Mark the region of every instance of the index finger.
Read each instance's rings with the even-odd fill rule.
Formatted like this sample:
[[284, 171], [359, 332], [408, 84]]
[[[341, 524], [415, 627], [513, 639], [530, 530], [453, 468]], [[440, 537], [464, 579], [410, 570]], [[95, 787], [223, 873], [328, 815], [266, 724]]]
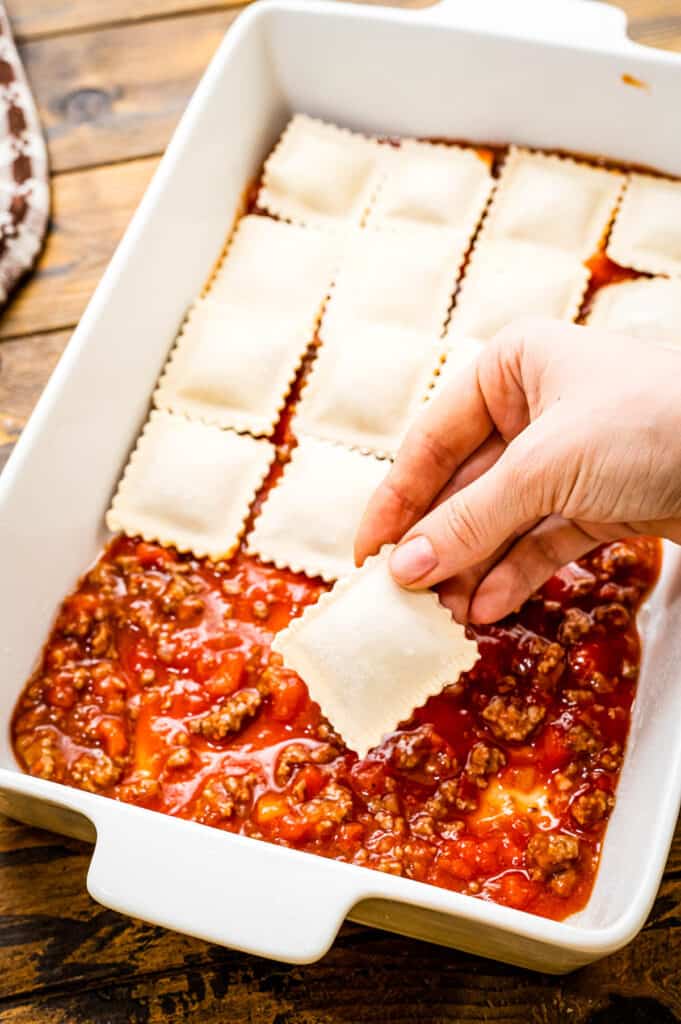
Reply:
[[397, 542], [427, 511], [460, 465], [479, 447], [495, 429], [480, 387], [476, 361], [467, 365], [425, 409], [407, 433], [390, 470], [371, 498], [360, 524], [355, 543], [355, 558], [358, 565], [384, 544]]

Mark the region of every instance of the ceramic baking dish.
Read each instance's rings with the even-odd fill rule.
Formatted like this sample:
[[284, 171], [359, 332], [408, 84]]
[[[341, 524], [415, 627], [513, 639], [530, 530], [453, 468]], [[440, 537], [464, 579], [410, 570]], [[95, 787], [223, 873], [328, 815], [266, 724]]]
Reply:
[[275, 0], [250, 7], [230, 30], [192, 99], [166, 155], [0, 481], [0, 638], [0, 810], [20, 820], [96, 842], [87, 884], [93, 897], [113, 909], [235, 948], [291, 962], [311, 962], [325, 953], [345, 917], [549, 972], [567, 971], [621, 947], [640, 929], [655, 895], [671, 839], [681, 797], [681, 675], [681, 558], [677, 549], [667, 550], [662, 579], [643, 615], [644, 659], [628, 751], [595, 887], [586, 909], [562, 924], [420, 883], [254, 841], [27, 776], [18, 770], [8, 739], [11, 710], [47, 635], [58, 604], [107, 539], [102, 516], [144, 418], [153, 386], [184, 312], [210, 272], [244, 191], [292, 110], [302, 110], [357, 129], [381, 133], [520, 143], [598, 154], [681, 174], [678, 122], [681, 60], [628, 42], [621, 11], [581, 0], [459, 3], [448, 0], [432, 9], [413, 12], [325, 3]]

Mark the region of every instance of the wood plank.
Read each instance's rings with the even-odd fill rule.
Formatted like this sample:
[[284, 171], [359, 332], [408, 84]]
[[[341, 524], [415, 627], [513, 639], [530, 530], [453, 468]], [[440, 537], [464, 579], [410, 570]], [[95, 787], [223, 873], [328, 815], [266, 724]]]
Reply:
[[87, 845], [65, 837], [57, 836], [53, 833], [31, 827], [15, 821], [0, 814], [0, 865], [4, 864], [1, 856], [21, 850], [26, 850], [44, 846], [52, 846], [57, 842], [66, 845], [79, 846], [83, 853]]
[[189, 960], [210, 964], [224, 952], [219, 948], [144, 924], [109, 911], [92, 901], [86, 892], [85, 879], [91, 852], [89, 845], [0, 819], [0, 956], [4, 969], [0, 976], [0, 1020], [4, 1020], [1, 1002], [59, 984], [67, 986], [147, 972], [158, 972], [180, 967]]
[[681, 50], [681, 7], [677, 0], [619, 0], [618, 5], [626, 11], [630, 21], [629, 34], [635, 41], [651, 46], [671, 50]]
[[238, 11], [234, 9], [187, 18], [176, 18], [25, 43], [20, 50], [33, 88], [48, 143], [52, 170], [56, 172], [162, 153], [199, 79]]
[[7, 0], [6, 5], [16, 38], [21, 41], [43, 36], [80, 31], [95, 27], [124, 23], [133, 23], [180, 14], [189, 14], [211, 10], [228, 10], [242, 5], [245, 0], [116, 0], [105, 3], [82, 0]]
[[53, 183], [53, 204], [52, 227], [35, 273], [17, 295], [0, 321], [0, 338], [70, 327], [76, 323], [111, 256], [158, 163], [156, 157], [133, 162], [57, 176]]
[[[70, 336], [70, 331], [59, 331], [0, 343], [0, 471], [6, 462], [10, 452], [16, 441], [52, 372]], [[0, 845], [3, 835], [0, 831]]]

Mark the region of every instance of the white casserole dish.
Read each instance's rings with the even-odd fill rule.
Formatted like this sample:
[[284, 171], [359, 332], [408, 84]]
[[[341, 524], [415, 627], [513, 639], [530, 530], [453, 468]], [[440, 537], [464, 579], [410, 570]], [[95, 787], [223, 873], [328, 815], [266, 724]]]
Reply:
[[[681, 59], [629, 43], [622, 12], [601, 4], [569, 0], [462, 4], [447, 0], [433, 9], [412, 12], [326, 3], [274, 0], [250, 7], [231, 29], [197, 90], [160, 167], [0, 480], [1, 645], [0, 809], [12, 817], [96, 842], [87, 885], [94, 898], [113, 909], [235, 948], [291, 962], [312, 962], [326, 951], [347, 914], [353, 919], [540, 970], [562, 973], [609, 953], [628, 942], [641, 927], [656, 893], [681, 799], [681, 679], [681, 555], [667, 549], [662, 579], [643, 617], [645, 654], [628, 751], [594, 891], [586, 909], [562, 924], [404, 879], [291, 851], [175, 819], [21, 774], [12, 753], [8, 731], [13, 706], [44, 642], [59, 602], [107, 540], [102, 516], [147, 411], [151, 391], [180, 321], [216, 259], [243, 192], [293, 108], [371, 132], [519, 143], [600, 154], [681, 174], [678, 116], [681, 102]], [[623, 84], [624, 73], [647, 84], [643, 89]]]

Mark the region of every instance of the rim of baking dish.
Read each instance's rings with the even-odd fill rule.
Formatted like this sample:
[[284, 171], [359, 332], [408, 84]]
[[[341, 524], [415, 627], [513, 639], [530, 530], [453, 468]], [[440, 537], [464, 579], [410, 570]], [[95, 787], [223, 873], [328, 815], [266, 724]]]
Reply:
[[[89, 821], [97, 835], [95, 843], [106, 842], [103, 837], [106, 827], [142, 816], [146, 818], [163, 818], [167, 828], [178, 828], [178, 848], [183, 835], [198, 830], [202, 835], [208, 830], [228, 846], [234, 844], [247, 852], [255, 841], [269, 852], [264, 855], [291, 862], [303, 857], [307, 863], [314, 858], [318, 872], [341, 873], [352, 886], [346, 886], [333, 910], [339, 925], [355, 906], [366, 900], [383, 899], [449, 915], [472, 924], [484, 924], [514, 935], [575, 952], [604, 956], [623, 947], [640, 931], [655, 897], [666, 859], [668, 843], [651, 842], [649, 847], [655, 851], [645, 868], [645, 876], [626, 911], [611, 924], [604, 927], [571, 924], [570, 919], [558, 921], [411, 879], [389, 875], [375, 870], [322, 857], [316, 854], [271, 844], [130, 804], [124, 804], [109, 797], [85, 792], [62, 784], [29, 776], [20, 771], [2, 768], [0, 772], [0, 790], [38, 799], [60, 810], [75, 812]], [[142, 916], [134, 898], [127, 906], [119, 899], [115, 904], [103, 899], [106, 904], [123, 913]], [[662, 819], [673, 812], [674, 794], [670, 788]], [[196, 921], [196, 927], [186, 931], [201, 937], [201, 921]], [[158, 908], [157, 923], [163, 924], [163, 910]], [[99, 899], [100, 893], [91, 889], [92, 895]], [[153, 920], [154, 912], [146, 919]]]

